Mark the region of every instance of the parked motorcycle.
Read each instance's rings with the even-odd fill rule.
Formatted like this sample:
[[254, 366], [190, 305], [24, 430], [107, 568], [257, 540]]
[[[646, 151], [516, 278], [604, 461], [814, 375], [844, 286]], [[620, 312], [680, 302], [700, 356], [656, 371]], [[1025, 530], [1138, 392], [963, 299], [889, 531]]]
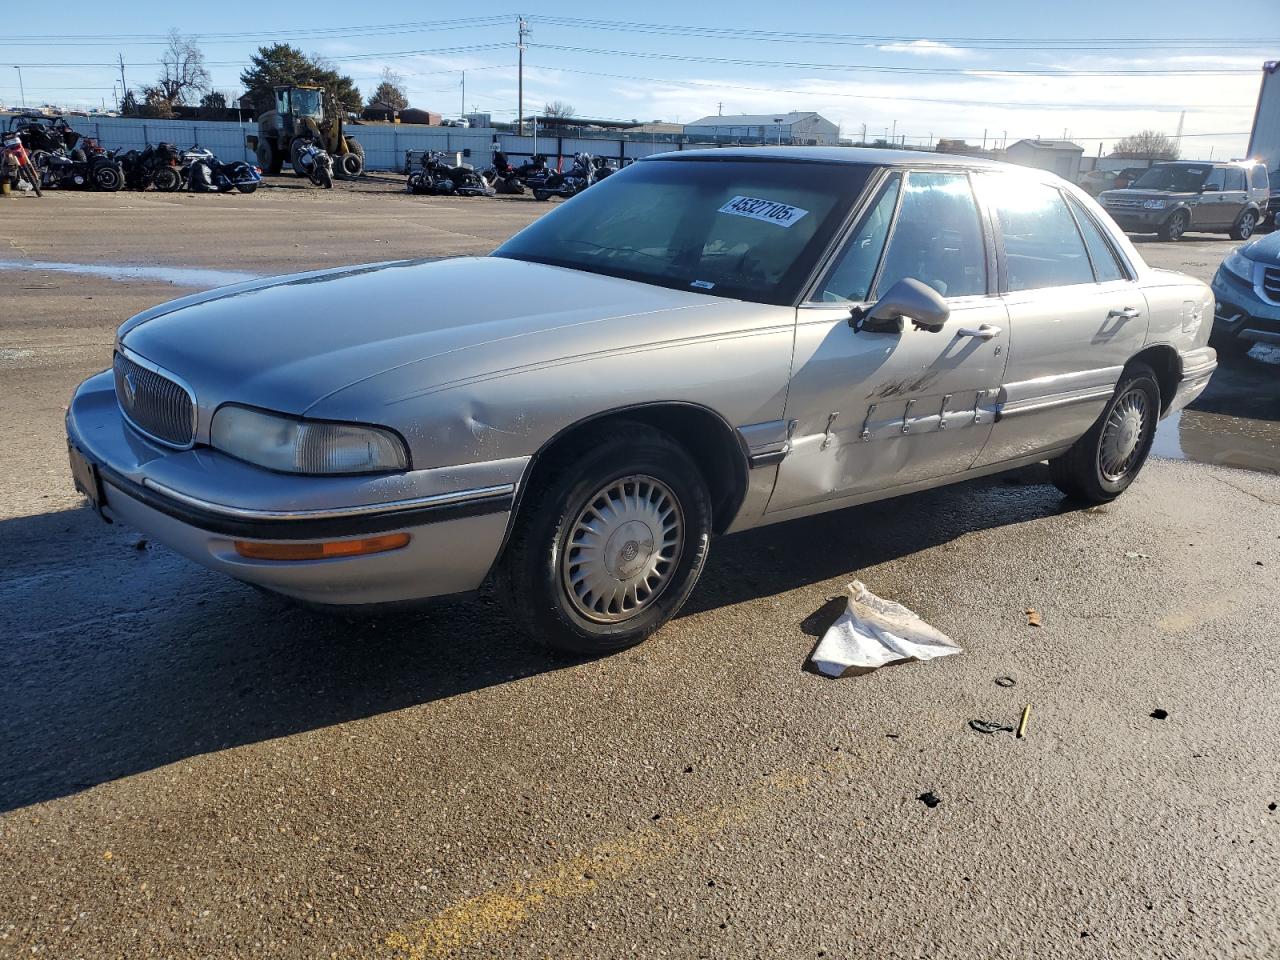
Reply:
[[518, 169], [511, 165], [507, 156], [504, 151], [495, 151], [492, 165], [481, 172], [481, 176], [490, 187], [498, 194], [521, 195], [525, 193], [525, 185], [519, 174]]
[[469, 165], [451, 166], [447, 161], [447, 156], [444, 152], [433, 151], [424, 158], [420, 167], [409, 174], [406, 186], [408, 191], [415, 194], [473, 196], [492, 196], [495, 189]]
[[17, 187], [20, 182], [26, 182], [39, 198], [41, 194], [41, 177], [33, 165], [20, 137], [16, 131], [10, 131], [5, 133], [0, 143], [1, 172], [10, 179], [13, 186]]
[[125, 176], [125, 183], [130, 189], [142, 191], [152, 187], [159, 191], [170, 192], [180, 190], [183, 185], [181, 169], [181, 154], [173, 144], [163, 142], [155, 145], [149, 145], [141, 151], [131, 150], [118, 156]]
[[312, 138], [301, 138], [294, 141], [291, 163], [294, 171], [299, 176], [306, 176], [314, 185], [327, 189], [333, 189], [333, 157]]
[[63, 152], [36, 150], [31, 153], [32, 163], [40, 175], [41, 185], [46, 189], [86, 189], [91, 188], [111, 192], [119, 191], [124, 184], [124, 175], [120, 162], [103, 152], [90, 153], [77, 149], [78, 159]]
[[226, 193], [235, 190], [245, 194], [254, 193], [262, 179], [260, 169], [242, 161], [221, 162], [208, 150], [196, 146], [183, 154], [183, 163], [180, 169], [183, 181], [192, 193]]
[[534, 198], [539, 201], [548, 201], [553, 195], [567, 199], [581, 193], [601, 178], [595, 157], [586, 153], [576, 153], [569, 171], [562, 174], [553, 172], [540, 186], [535, 186], [532, 190]]
[[554, 172], [548, 168], [546, 155], [536, 154], [530, 160], [526, 161], [515, 169], [515, 175], [528, 189], [533, 190], [545, 185], [546, 181]]

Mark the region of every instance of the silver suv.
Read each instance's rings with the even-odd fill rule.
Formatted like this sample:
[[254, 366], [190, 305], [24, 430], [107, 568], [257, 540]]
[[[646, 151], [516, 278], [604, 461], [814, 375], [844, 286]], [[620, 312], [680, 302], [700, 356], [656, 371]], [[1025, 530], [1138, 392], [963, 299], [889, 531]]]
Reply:
[[1097, 199], [1121, 228], [1130, 233], [1157, 233], [1165, 240], [1178, 240], [1188, 230], [1229, 233], [1234, 240], [1247, 240], [1266, 215], [1270, 191], [1268, 174], [1264, 164], [1256, 162], [1219, 163], [1180, 161], [1155, 164], [1126, 189], [1104, 191]]

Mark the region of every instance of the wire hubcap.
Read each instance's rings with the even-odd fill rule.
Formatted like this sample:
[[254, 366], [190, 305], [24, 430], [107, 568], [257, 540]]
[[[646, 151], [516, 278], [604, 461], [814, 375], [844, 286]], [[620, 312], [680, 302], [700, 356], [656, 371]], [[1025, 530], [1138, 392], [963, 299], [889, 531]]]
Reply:
[[1147, 425], [1147, 396], [1142, 390], [1133, 389], [1124, 394], [1108, 416], [1102, 435], [1099, 451], [1099, 464], [1102, 474], [1108, 481], [1115, 482], [1123, 478], [1132, 467], [1138, 456]]
[[684, 527], [681, 506], [670, 488], [657, 479], [644, 475], [633, 475], [610, 482], [587, 501], [570, 528], [564, 544], [561, 563], [562, 577], [567, 596], [579, 615], [598, 623], [616, 623], [632, 618], [654, 603], [670, 583], [683, 549]]

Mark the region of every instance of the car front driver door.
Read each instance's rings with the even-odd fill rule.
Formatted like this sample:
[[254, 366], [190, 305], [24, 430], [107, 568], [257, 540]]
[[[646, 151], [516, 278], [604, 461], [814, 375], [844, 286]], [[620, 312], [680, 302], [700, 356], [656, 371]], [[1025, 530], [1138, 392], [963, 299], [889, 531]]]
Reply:
[[[995, 399], [1005, 365], [1006, 310], [991, 281], [993, 255], [968, 173], [948, 171], [891, 172], [880, 187], [808, 302], [799, 309], [793, 370], [786, 415], [791, 431], [790, 449], [781, 464], [768, 512], [810, 513], [818, 505], [960, 473], [972, 465], [991, 430]], [[899, 331], [864, 321], [859, 329], [850, 317], [864, 316], [878, 297], [908, 276], [929, 285], [945, 299], [951, 314], [940, 331], [927, 331], [905, 319]]]

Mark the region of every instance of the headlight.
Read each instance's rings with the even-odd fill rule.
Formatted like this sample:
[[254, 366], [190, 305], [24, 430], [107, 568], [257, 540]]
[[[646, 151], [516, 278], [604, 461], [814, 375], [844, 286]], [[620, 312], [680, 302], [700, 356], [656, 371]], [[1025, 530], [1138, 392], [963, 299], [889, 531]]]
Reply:
[[409, 460], [403, 441], [390, 430], [363, 425], [305, 420], [234, 405], [225, 405], [216, 410], [211, 427], [211, 443], [214, 448], [255, 465], [282, 472], [319, 475], [368, 473], [406, 470]]
[[1237, 249], [1227, 256], [1222, 263], [1222, 268], [1228, 271], [1246, 282], [1252, 282], [1252, 277], [1254, 262]]
[[1163, 209], [1166, 205], [1166, 201], [1159, 199], [1148, 199], [1143, 202], [1144, 208], [1151, 209]]

